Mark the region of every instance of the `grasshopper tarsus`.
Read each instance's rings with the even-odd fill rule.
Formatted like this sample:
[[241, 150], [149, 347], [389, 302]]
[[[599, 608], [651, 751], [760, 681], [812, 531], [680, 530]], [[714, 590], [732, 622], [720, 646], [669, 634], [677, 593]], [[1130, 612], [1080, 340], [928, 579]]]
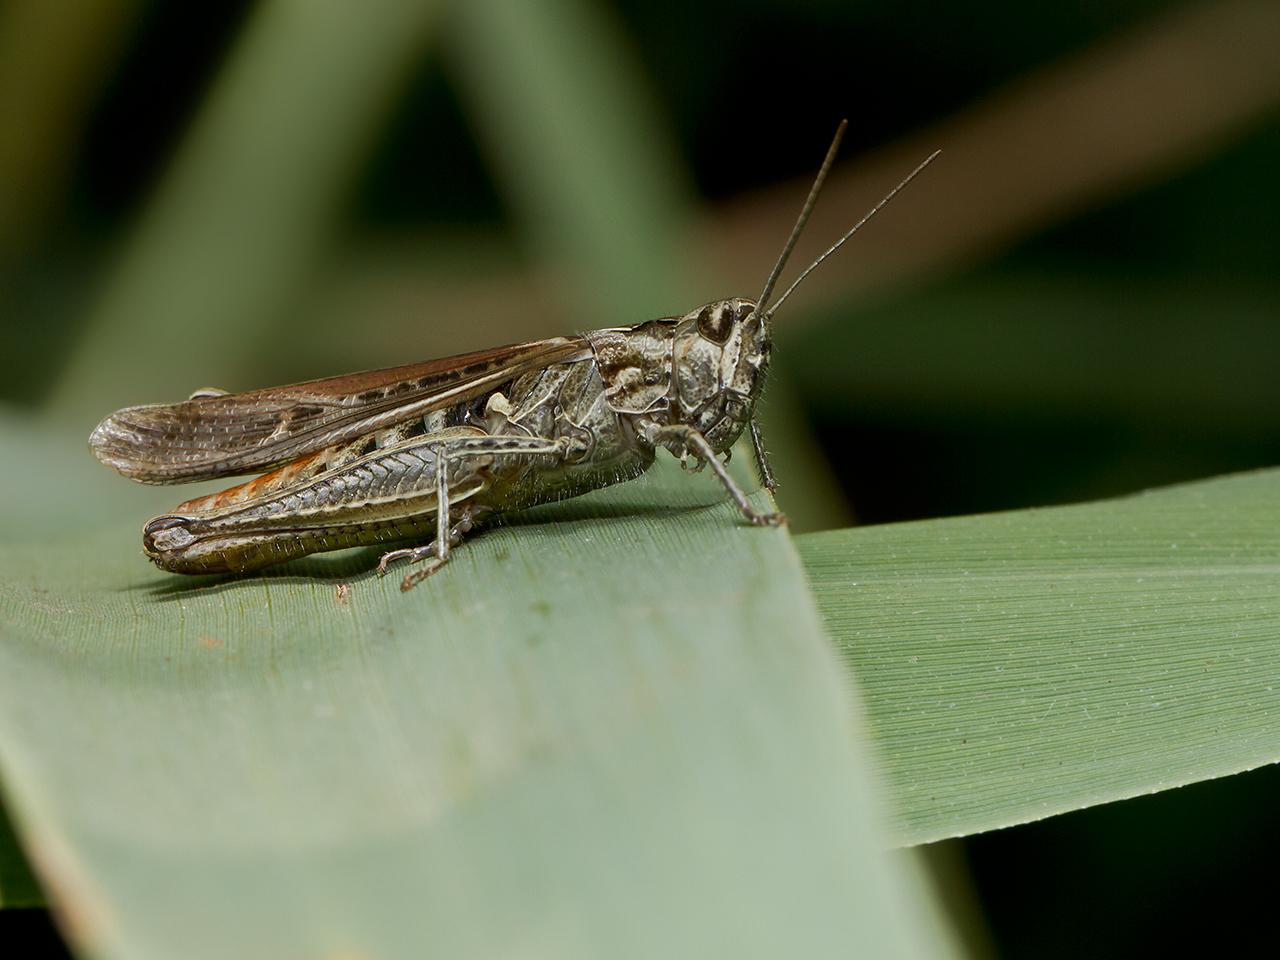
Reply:
[[452, 358], [236, 394], [213, 388], [196, 389], [187, 402], [126, 408], [104, 419], [90, 437], [90, 448], [101, 461], [139, 482], [178, 483], [270, 469], [257, 479], [187, 502], [144, 527], [144, 551], [161, 568], [178, 573], [242, 572], [311, 553], [351, 546], [429, 539], [430, 544], [386, 551], [376, 567], [380, 576], [398, 559], [421, 565], [402, 578], [405, 592], [440, 569], [473, 525], [491, 514], [571, 497], [641, 475], [663, 447], [694, 472], [708, 465], [752, 526], [786, 525], [784, 514], [759, 512], [726, 467], [733, 444], [749, 429], [760, 480], [770, 493], [777, 488], [754, 413], [772, 351], [771, 318], [809, 273], [843, 244], [926, 164], [919, 167], [813, 263], [775, 301], [770, 298], [830, 170], [845, 124], [841, 124], [797, 221], [758, 299], [730, 298], [711, 302], [681, 316], [488, 350]]
[[443, 558], [434, 557], [426, 561], [422, 568], [406, 575], [401, 582], [400, 587], [401, 592], [406, 592], [441, 569], [449, 561], [447, 556]]
[[376, 571], [379, 576], [385, 576], [391, 563], [404, 559], [410, 563], [414, 563], [436, 555], [435, 541], [432, 541], [429, 545], [416, 547], [396, 549], [383, 554], [379, 561]]
[[385, 575], [390, 564], [405, 559], [411, 564], [425, 562], [431, 568], [418, 577], [419, 571], [407, 576], [401, 586], [401, 590], [407, 590], [416, 583], [433, 573], [449, 559], [451, 550], [462, 542], [464, 535], [474, 529], [474, 522], [470, 509], [464, 509], [457, 522], [449, 528], [443, 539], [438, 535], [436, 540], [422, 546], [402, 548], [387, 552], [382, 555], [376, 568], [379, 575]]
[[377, 569], [379, 576], [385, 575], [390, 563], [406, 558], [410, 564], [422, 563], [424, 567], [406, 574], [400, 583], [400, 590], [405, 593], [418, 583], [435, 573], [449, 561], [450, 554], [447, 550], [442, 553], [437, 549], [435, 541], [425, 546], [394, 550], [383, 555], [379, 562]]

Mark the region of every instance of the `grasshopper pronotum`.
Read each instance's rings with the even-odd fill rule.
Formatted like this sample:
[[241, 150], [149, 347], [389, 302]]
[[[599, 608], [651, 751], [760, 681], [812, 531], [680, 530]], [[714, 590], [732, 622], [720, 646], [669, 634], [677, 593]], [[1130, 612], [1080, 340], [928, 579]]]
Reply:
[[713, 301], [681, 316], [503, 347], [440, 360], [241, 393], [202, 389], [181, 403], [129, 407], [104, 418], [88, 440], [97, 458], [135, 481], [176, 484], [273, 468], [271, 472], [219, 493], [191, 500], [144, 525], [143, 550], [160, 568], [177, 573], [243, 572], [308, 554], [352, 546], [434, 540], [385, 552], [378, 571], [399, 559], [424, 563], [401, 582], [405, 591], [441, 567], [462, 538], [487, 517], [635, 478], [653, 464], [658, 447], [712, 469], [747, 520], [756, 525], [779, 525], [782, 514], [757, 512], [721, 461], [742, 433], [749, 430], [761, 479], [771, 491], [775, 487], [753, 412], [772, 352], [770, 319], [801, 282], [938, 155], [933, 153], [806, 269], [772, 305], [769, 300], [830, 169], [847, 124], [842, 121], [782, 252], [757, 299], [732, 298]]

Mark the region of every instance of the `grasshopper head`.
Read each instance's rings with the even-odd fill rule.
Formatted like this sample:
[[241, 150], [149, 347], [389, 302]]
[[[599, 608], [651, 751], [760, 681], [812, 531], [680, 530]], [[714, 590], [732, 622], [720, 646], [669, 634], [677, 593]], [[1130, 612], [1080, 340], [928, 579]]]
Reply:
[[748, 422], [764, 381], [771, 350], [771, 338], [767, 320], [761, 317], [753, 300], [741, 298], [732, 298], [712, 302], [685, 315], [678, 323], [673, 344], [673, 420], [693, 426], [703, 434], [717, 452], [724, 452], [734, 443]]
[[727, 451], [750, 421], [756, 400], [763, 385], [771, 350], [770, 318], [816, 268], [839, 249], [939, 154], [936, 150], [823, 253], [813, 261], [781, 295], [772, 300], [774, 289], [807, 222], [836, 155], [848, 121], [841, 122], [787, 241], [757, 300], [734, 298], [715, 301], [685, 315], [677, 324], [673, 346], [672, 420], [698, 429], [718, 454]]

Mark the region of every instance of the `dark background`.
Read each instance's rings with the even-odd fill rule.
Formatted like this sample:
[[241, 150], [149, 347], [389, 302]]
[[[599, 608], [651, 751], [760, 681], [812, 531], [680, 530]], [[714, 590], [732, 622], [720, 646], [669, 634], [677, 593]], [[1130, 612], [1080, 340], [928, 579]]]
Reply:
[[[762, 191], [778, 184], [794, 208], [839, 118], [851, 118], [842, 164], [882, 193], [897, 143], [941, 145], [974, 136], [1001, 165], [968, 165], [970, 182], [932, 170], [825, 271], [820, 292], [780, 319], [775, 430], [795, 434], [805, 457], [778, 459], [782, 505], [807, 527], [902, 520], [1083, 500], [1280, 462], [1280, 243], [1279, 73], [1244, 83], [1254, 100], [1241, 106], [1228, 91], [1232, 24], [1263, 4], [984, 0], [978, 3], [617, 0], [593, 4], [630, 53], [649, 115], [660, 117], [695, 208], [747, 223]], [[63, 56], [77, 87], [10, 90], [0, 107], [34, 99], [7, 127], [6, 212], [0, 249], [0, 405], [25, 411], [54, 406], [68, 357], [92, 328], [95, 304], [255, 8], [253, 4], [81, 3], [66, 10], [94, 18], [79, 32], [0, 6], [0, 40], [20, 78], [45, 75], [22, 59]], [[973, 838], [941, 855], [972, 883], [976, 946], [1007, 957], [1128, 956], [1174, 951], [1191, 937], [1243, 938], [1264, 909], [1266, 867], [1280, 852], [1271, 820], [1280, 780], [1273, 768]], [[436, 44], [410, 70], [364, 159], [345, 185], [333, 240], [315, 274], [337, 273], [354, 326], [383, 309], [370, 345], [306, 344], [309, 296], [301, 293], [269, 319], [268, 345], [304, 340], [297, 350], [261, 350], [233, 388], [419, 359], [460, 322], [470, 347], [489, 346], [484, 319], [436, 308], [432, 291], [417, 288], [415, 250], [440, 248], [503, 272], [538, 268], [537, 237], [518, 231], [481, 122], [458, 91], [461, 55]], [[927, 235], [932, 210], [943, 234], [968, 190], [989, 198], [993, 210], [1028, 210], [998, 237], [934, 251], [901, 239], [892, 283], [843, 285], [841, 277], [893, 239], [895, 209]], [[1164, 147], [1119, 142], [1100, 118], [1142, 96], [1186, 138]], [[1190, 16], [1217, 16], [1226, 39], [1181, 57], [1177, 43], [1149, 64], [1144, 43]], [[976, 121], [1015, 90], [1039, 128]], [[1051, 89], [1066, 63], [1088, 109], [1057, 117]], [[1136, 89], [1089, 85], [1090, 70], [1129, 56]], [[36, 913], [0, 911], [0, 935], [50, 930]], [[503, 333], [521, 327], [522, 300], [496, 295]], [[1055, 143], [1093, 142], [1085, 161], [1054, 164]], [[530, 304], [530, 336], [555, 328], [555, 309]], [[767, 262], [733, 263], [735, 276], [763, 277]], [[1087, 191], [1069, 187], [1086, 162], [1096, 172]], [[641, 320], [623, 307], [594, 326]], [[42, 113], [40, 97], [62, 98], [62, 114]], [[1193, 132], [1215, 110], [1231, 118]], [[1039, 205], [1027, 199], [1036, 190], [1062, 199]], [[404, 352], [394, 352], [396, 323], [404, 324]], [[21, 121], [62, 115], [61, 127]], [[710, 289], [701, 298], [757, 291]], [[179, 359], [200, 371], [198, 349]], [[63, 37], [63, 54], [43, 42]]]

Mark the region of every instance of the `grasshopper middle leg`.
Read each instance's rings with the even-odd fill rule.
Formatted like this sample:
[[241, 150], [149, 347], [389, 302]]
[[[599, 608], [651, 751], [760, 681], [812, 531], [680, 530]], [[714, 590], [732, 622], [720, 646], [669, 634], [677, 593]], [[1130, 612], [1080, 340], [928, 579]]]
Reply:
[[531, 437], [507, 436], [484, 436], [459, 439], [435, 445], [431, 448], [436, 458], [436, 501], [437, 531], [435, 540], [426, 545], [389, 551], [381, 557], [377, 570], [380, 575], [385, 573], [389, 564], [405, 558], [411, 563], [426, 562], [424, 567], [405, 576], [400, 589], [406, 591], [436, 572], [448, 561], [451, 547], [457, 546], [474, 525], [471, 509], [465, 509], [457, 523], [451, 523], [450, 496], [448, 477], [450, 462], [471, 458], [501, 455], [550, 455], [567, 456], [570, 451], [570, 441]]

